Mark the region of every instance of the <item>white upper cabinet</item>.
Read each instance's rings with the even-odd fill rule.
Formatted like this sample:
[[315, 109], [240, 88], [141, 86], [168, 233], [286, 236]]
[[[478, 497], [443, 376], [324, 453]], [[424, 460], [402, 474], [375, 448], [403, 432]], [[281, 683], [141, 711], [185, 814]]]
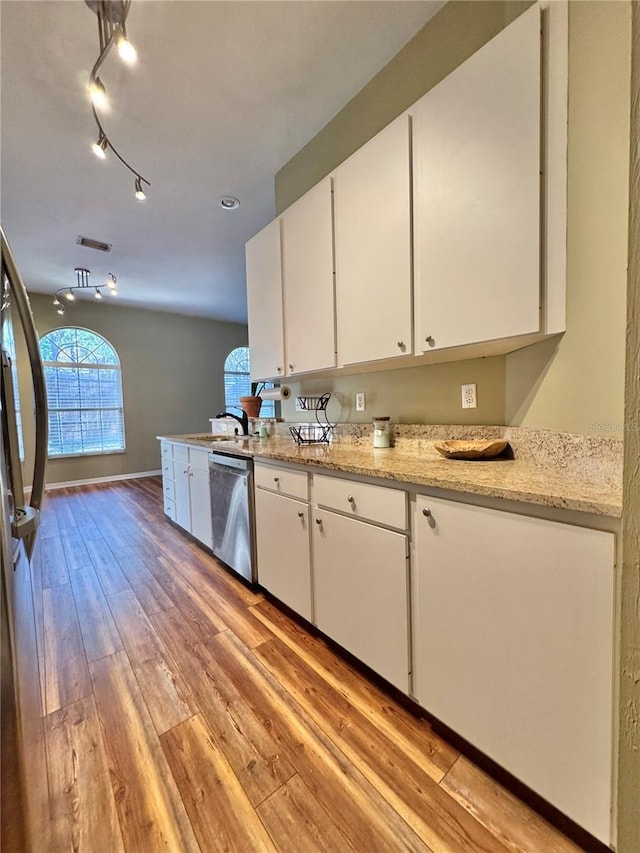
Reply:
[[412, 353], [411, 209], [410, 119], [406, 114], [399, 117], [337, 168], [334, 176], [337, 334], [339, 364], [351, 364], [395, 357]]
[[255, 381], [284, 375], [284, 352], [282, 286], [280, 220], [274, 220], [246, 243], [246, 268], [251, 378]]
[[286, 352], [286, 371], [287, 375], [334, 367], [336, 363], [335, 348], [335, 316], [333, 249], [333, 207], [331, 178], [327, 177], [309, 191], [282, 214], [282, 257]]
[[540, 10], [537, 6], [523, 14], [432, 89], [409, 111], [413, 116], [415, 274], [416, 291], [416, 353], [540, 332], [541, 271], [540, 267], [541, 165], [541, 44]]

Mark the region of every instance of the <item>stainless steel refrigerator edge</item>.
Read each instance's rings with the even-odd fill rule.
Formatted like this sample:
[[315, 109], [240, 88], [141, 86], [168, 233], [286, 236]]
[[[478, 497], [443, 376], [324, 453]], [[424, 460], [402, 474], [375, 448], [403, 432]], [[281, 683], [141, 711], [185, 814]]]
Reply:
[[[47, 780], [32, 576], [30, 560], [35, 545], [45, 481], [48, 429], [44, 374], [38, 340], [27, 294], [4, 234], [0, 228], [1, 246], [0, 286], [1, 290], [0, 337], [2, 344], [0, 466], [0, 497], [1, 609], [0, 613], [1, 643], [2, 742], [1, 746], [3, 847], [6, 833], [10, 844], [18, 844], [26, 849], [36, 849], [49, 818], [46, 799]], [[13, 319], [17, 320], [24, 336], [32, 376], [36, 443], [32, 485], [29, 505], [25, 504], [18, 436], [11, 357], [4, 349]]]
[[246, 457], [237, 457], [216, 453], [209, 453], [209, 462], [214, 555], [224, 562], [245, 579], [251, 582], [257, 582], [254, 533], [255, 528], [253, 484], [253, 460]]

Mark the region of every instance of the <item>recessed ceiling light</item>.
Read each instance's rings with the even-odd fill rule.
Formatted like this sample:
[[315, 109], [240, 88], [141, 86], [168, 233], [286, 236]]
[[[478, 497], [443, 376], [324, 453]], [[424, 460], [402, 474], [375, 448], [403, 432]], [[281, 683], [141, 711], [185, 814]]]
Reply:
[[228, 195], [224, 195], [218, 199], [218, 205], [224, 210], [233, 210], [237, 209], [240, 205], [239, 200], [235, 197]]

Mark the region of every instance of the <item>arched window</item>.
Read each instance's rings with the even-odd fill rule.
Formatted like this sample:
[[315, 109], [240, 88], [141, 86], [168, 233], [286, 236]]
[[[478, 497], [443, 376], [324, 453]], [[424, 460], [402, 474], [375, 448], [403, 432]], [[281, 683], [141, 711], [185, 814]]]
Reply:
[[[250, 375], [250, 364], [249, 347], [243, 346], [232, 350], [228, 355], [224, 364], [224, 375], [225, 405], [226, 409], [232, 411], [239, 408], [239, 397], [252, 395], [252, 391]], [[275, 417], [275, 401], [263, 401], [260, 412], [260, 417]], [[274, 387], [267, 383], [265, 387]]]
[[40, 345], [44, 365], [49, 411], [49, 456], [88, 455], [124, 451], [125, 445], [121, 372], [119, 359], [114, 348], [100, 335], [82, 328], [67, 327], [54, 330], [41, 338]]

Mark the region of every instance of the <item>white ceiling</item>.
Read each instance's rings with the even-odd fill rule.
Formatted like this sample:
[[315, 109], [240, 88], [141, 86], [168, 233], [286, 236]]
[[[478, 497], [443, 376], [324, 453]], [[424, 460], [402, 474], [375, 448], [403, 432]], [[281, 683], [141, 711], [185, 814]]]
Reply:
[[[2, 0], [0, 7], [1, 49], [1, 162], [0, 207], [1, 221], [28, 289], [45, 294], [75, 282], [74, 266], [86, 266], [92, 271], [91, 284], [101, 283], [109, 271], [117, 275], [121, 303], [246, 323], [244, 242], [274, 217], [274, 174], [346, 104], [402, 47], [444, 3], [424, 0], [277, 0], [133, 0], [127, 24], [129, 38], [138, 50], [139, 62], [133, 69], [123, 64], [114, 50], [99, 70], [113, 107], [101, 117], [115, 148], [152, 184], [143, 203], [133, 198], [133, 177], [111, 156], [100, 162], [89, 149], [97, 134], [86, 93], [89, 72], [98, 55], [97, 17], [82, 0]], [[113, 244], [109, 255], [75, 245], [79, 234]], [[223, 193], [239, 197], [242, 207], [232, 212], [221, 211], [216, 202]]]

